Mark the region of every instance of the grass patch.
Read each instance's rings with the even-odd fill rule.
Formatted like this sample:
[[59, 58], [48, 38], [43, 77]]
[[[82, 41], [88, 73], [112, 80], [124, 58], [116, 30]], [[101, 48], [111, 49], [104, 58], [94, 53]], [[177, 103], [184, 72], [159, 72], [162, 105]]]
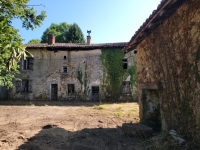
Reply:
[[106, 109], [105, 108], [105, 105], [98, 105], [100, 106], [95, 105], [94, 104], [93, 109], [102, 110]]
[[115, 109], [118, 111], [122, 111], [123, 110], [122, 107], [119, 107]]

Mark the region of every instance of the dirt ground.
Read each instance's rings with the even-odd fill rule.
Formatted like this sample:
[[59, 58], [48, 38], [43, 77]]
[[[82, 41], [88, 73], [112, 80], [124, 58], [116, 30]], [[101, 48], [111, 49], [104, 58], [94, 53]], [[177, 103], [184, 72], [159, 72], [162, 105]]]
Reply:
[[130, 150], [134, 149], [135, 142], [137, 142], [135, 138], [123, 134], [121, 127], [123, 123], [138, 122], [139, 120], [138, 116], [139, 112], [138, 103], [117, 103], [119, 104], [112, 103], [104, 104], [84, 102], [51, 102], [47, 101], [41, 102], [32, 102], [0, 101], [0, 150], [15, 150], [13, 149], [21, 150]]

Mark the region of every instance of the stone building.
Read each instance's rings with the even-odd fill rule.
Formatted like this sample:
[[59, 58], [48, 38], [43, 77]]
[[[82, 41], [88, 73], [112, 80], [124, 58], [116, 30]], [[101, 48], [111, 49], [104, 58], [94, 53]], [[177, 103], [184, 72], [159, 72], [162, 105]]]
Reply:
[[142, 122], [153, 122], [159, 126], [161, 124], [162, 130], [175, 128], [177, 130], [184, 126], [185, 131], [191, 129], [195, 126], [200, 126], [200, 111], [199, 88], [200, 86], [199, 81], [200, 39], [200, 0], [162, 0], [160, 4], [157, 8], [143, 24], [133, 36], [123, 51], [128, 54], [133, 51], [137, 52], [137, 65], [138, 83], [140, 107], [140, 117]]
[[102, 77], [102, 71], [99, 57], [101, 53], [101, 49], [107, 49], [111, 50], [116, 48], [123, 49], [127, 43], [117, 43], [95, 44], [91, 44], [91, 37], [87, 35], [87, 44], [63, 43], [55, 43], [55, 37], [52, 35], [48, 35], [48, 44], [30, 44], [26, 45], [26, 50], [30, 52], [34, 57], [21, 60], [20, 65], [20, 75], [16, 76], [22, 80], [18, 81], [15, 81], [16, 85], [12, 90], [10, 94], [10, 99], [33, 100], [69, 100], [76, 99], [95, 100], [99, 100], [99, 93], [101, 92], [101, 88], [100, 81]]

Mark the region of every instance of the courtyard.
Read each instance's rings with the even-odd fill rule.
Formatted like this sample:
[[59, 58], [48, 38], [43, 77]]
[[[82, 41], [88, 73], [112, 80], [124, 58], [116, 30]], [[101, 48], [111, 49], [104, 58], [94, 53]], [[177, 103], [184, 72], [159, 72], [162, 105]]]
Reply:
[[134, 149], [135, 144], [138, 140], [132, 137], [124, 135], [121, 129], [123, 123], [139, 123], [139, 108], [138, 103], [133, 102], [131, 103], [102, 103], [80, 102], [46, 101], [0, 101], [0, 149], [5, 150], [15, 150], [13, 149], [22, 150], [46, 150], [44, 149], [52, 150], [61, 149], [78, 150], [101, 150], [99, 149], [108, 150], [123, 150]]

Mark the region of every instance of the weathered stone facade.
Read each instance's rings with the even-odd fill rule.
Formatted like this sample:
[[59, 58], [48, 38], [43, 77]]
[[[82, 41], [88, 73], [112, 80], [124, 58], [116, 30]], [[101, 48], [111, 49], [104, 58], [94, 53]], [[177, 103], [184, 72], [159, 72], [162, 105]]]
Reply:
[[[156, 19], [152, 20], [150, 19], [142, 26], [145, 26], [140, 34], [145, 37], [138, 44], [136, 40], [142, 37], [137, 36], [133, 37], [131, 44], [133, 45], [132, 49], [137, 49], [137, 61], [138, 83], [140, 106], [140, 115], [141, 121], [146, 121], [157, 112], [158, 108], [161, 111], [157, 114], [161, 114], [159, 120], [159, 115], [156, 121], [160, 120], [163, 130], [174, 128], [178, 129], [176, 125], [180, 124], [182, 120], [176, 119], [182, 117], [183, 121], [187, 117], [190, 119], [187, 119], [195, 124], [195, 122], [200, 125], [200, 113], [199, 109], [200, 105], [199, 96], [200, 84], [196, 78], [199, 74], [199, 68], [198, 48], [200, 44], [200, 1], [193, 0], [184, 2], [177, 10], [172, 13], [167, 14], [167, 11], [172, 11], [169, 9], [173, 9], [173, 3], [168, 3], [169, 1], [165, 0], [154, 14]], [[159, 22], [159, 17], [162, 18], [162, 13], [165, 13], [164, 18], [168, 17], [163, 22]], [[157, 27], [151, 30], [151, 28], [155, 23]], [[191, 116], [187, 116], [186, 111], [188, 111]], [[125, 49], [131, 49], [131, 46], [130, 46]], [[165, 3], [167, 7], [163, 7]], [[189, 111], [191, 107], [193, 111]], [[176, 1], [178, 6], [179, 1]], [[186, 116], [182, 116], [184, 113]]]
[[[28, 51], [33, 54], [34, 58], [34, 65], [33, 70], [21, 70], [21, 74], [18, 77], [21, 79], [28, 79], [32, 80], [32, 93], [26, 92], [16, 92], [16, 87], [13, 89], [11, 97], [19, 99], [36, 100], [51, 100], [51, 84], [57, 84], [58, 93], [57, 94], [59, 100], [64, 100], [70, 97], [75, 97], [68, 94], [68, 84], [74, 84], [74, 90], [77, 92], [81, 92], [80, 90], [83, 88], [77, 78], [77, 70], [79, 67], [83, 74], [85, 73], [85, 68], [87, 64], [87, 68], [86, 72], [90, 78], [88, 80], [89, 91], [89, 95], [88, 99], [90, 99], [91, 93], [91, 86], [100, 86], [100, 80], [102, 76], [102, 71], [100, 67], [100, 62], [99, 57], [102, 51], [98, 49], [97, 50], [85, 51], [60, 51], [56, 52], [50, 51], [43, 49], [32, 49]], [[67, 67], [67, 72], [63, 72], [63, 67]], [[64, 58], [66, 55], [66, 59]]]
[[127, 43], [118, 43], [96, 44], [80, 44], [54, 43], [52, 44], [45, 44], [27, 45], [27, 50], [35, 57], [31, 58], [27, 58], [26, 60], [21, 60], [20, 65], [20, 74], [15, 77], [21, 79], [20, 81], [16, 80], [14, 84], [15, 86], [10, 93], [9, 96], [10, 99], [33, 100], [94, 100], [100, 100], [101, 87], [100, 82], [103, 75], [100, 59], [101, 49], [110, 48], [107, 50], [112, 50], [112, 48], [123, 48]]

